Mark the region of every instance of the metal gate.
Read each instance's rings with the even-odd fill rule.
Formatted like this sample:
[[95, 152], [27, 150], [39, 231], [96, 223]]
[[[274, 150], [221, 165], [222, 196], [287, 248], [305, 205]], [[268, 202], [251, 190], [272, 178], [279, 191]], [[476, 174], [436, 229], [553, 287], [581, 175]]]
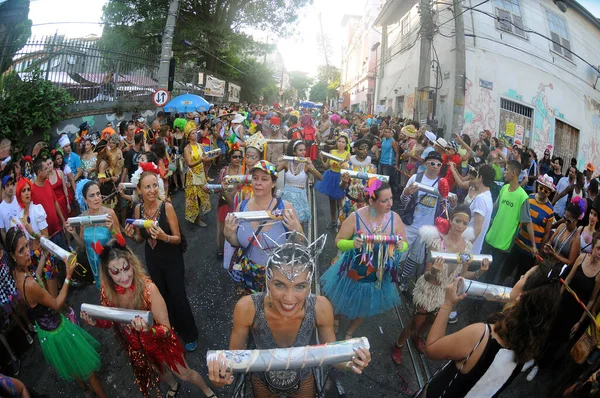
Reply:
[[567, 169], [564, 169], [570, 165], [570, 159], [573, 158], [577, 159], [578, 149], [579, 130], [557, 119], [555, 123], [555, 135], [553, 155], [561, 157], [564, 163], [563, 172]]

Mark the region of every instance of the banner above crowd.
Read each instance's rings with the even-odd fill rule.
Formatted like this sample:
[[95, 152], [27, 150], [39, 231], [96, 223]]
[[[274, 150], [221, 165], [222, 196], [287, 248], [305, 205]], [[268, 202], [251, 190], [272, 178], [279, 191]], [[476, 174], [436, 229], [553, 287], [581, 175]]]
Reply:
[[217, 97], [223, 97], [225, 94], [225, 84], [226, 82], [215, 77], [210, 75], [206, 75], [205, 95]]

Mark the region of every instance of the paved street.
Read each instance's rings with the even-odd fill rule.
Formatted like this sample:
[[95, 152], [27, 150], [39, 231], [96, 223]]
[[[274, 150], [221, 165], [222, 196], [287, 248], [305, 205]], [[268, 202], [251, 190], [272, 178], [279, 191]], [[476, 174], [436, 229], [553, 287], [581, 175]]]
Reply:
[[[205, 355], [207, 350], [227, 347], [232, 323], [231, 317], [236, 298], [234, 287], [222, 266], [215, 258], [215, 207], [209, 217], [209, 228], [203, 229], [183, 221], [183, 193], [176, 193], [174, 201], [182, 228], [189, 242], [189, 249], [185, 255], [188, 293], [200, 332], [198, 350], [187, 356], [189, 365], [206, 376]], [[399, 367], [391, 361], [390, 348], [400, 329], [400, 323], [394, 311], [369, 319], [359, 330], [359, 334], [370, 338], [373, 361], [364, 375], [358, 376], [336, 372], [337, 379], [345, 391], [346, 397], [403, 397], [407, 391], [414, 392], [417, 388], [417, 380], [409, 355], [405, 352], [405, 364]], [[102, 344], [102, 368], [100, 376], [110, 397], [139, 397], [127, 359], [114, 338], [112, 331], [83, 326]], [[45, 364], [37, 339], [35, 344], [23, 354], [20, 378], [31, 388], [50, 397], [70, 398], [83, 396], [75, 384], [60, 380], [54, 371]], [[540, 395], [540, 382], [527, 383], [522, 376], [502, 397], [514, 397]], [[91, 285], [71, 292], [69, 298], [70, 305], [78, 309], [82, 302], [98, 303], [98, 293]], [[328, 246], [321, 258], [319, 272], [323, 273], [335, 255], [334, 234], [321, 227], [319, 233], [328, 233]], [[317, 193], [319, 225], [325, 226], [329, 220], [329, 210], [327, 201]], [[453, 325], [449, 330], [455, 330], [467, 323], [475, 320], [476, 314], [461, 308], [459, 325]], [[179, 397], [198, 397], [202, 394], [191, 385], [183, 385]], [[217, 391], [220, 397], [231, 396], [230, 388]], [[143, 259], [143, 245], [134, 245], [135, 252]], [[330, 382], [327, 397], [338, 396]], [[342, 322], [339, 338], [345, 333], [346, 323]], [[493, 306], [487, 303], [483, 309], [493, 311]], [[462, 307], [471, 307], [467, 302]]]

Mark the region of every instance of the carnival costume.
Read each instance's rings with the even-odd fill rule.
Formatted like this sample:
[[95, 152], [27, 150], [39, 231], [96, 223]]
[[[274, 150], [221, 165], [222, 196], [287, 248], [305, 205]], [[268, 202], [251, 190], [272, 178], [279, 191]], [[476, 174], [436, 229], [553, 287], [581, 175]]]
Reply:
[[[191, 159], [192, 163], [199, 162], [195, 167], [189, 168], [186, 174], [185, 185], [185, 216], [186, 220], [193, 223], [198, 217], [207, 214], [211, 209], [211, 202], [208, 194], [203, 188], [207, 181], [203, 164], [200, 160], [204, 153], [201, 145], [197, 143], [194, 146], [190, 144], [191, 150]], [[200, 202], [201, 208], [199, 207], [198, 202]]]
[[[337, 162], [329, 159], [330, 165], [330, 169], [325, 171], [323, 175], [323, 179], [315, 183], [315, 189], [321, 193], [327, 196], [332, 200], [339, 200], [343, 199], [345, 195], [344, 191], [340, 188], [341, 174], [340, 175], [341, 165]], [[349, 152], [345, 150], [340, 152], [336, 149], [330, 151], [332, 155], [345, 159], [348, 157]]]
[[[340, 227], [343, 222], [350, 214], [367, 205], [368, 203], [368, 197], [365, 193], [366, 181], [359, 178], [351, 178], [345, 193], [345, 197], [341, 208], [338, 220], [338, 227]], [[357, 159], [355, 155], [350, 156], [349, 169], [357, 172], [375, 174], [377, 173], [377, 168], [371, 163], [371, 159], [368, 155], [365, 160], [361, 161]]]
[[0, 303], [3, 313], [8, 316], [12, 313], [13, 309], [17, 308], [18, 302], [21, 298], [21, 296], [17, 289], [17, 288], [8, 264], [8, 254], [3, 250], [0, 259]]
[[[306, 183], [308, 176], [305, 170], [305, 163], [299, 163], [292, 161], [288, 161], [288, 169], [284, 174], [285, 182], [281, 198], [291, 203], [296, 212], [301, 223], [308, 222], [311, 218], [311, 214], [308, 202], [306, 190]], [[303, 141], [296, 141], [301, 143]]]
[[36, 323], [37, 333], [41, 348], [47, 363], [54, 367], [60, 377], [69, 381], [77, 379], [82, 380], [88, 380], [92, 374], [100, 369], [101, 365], [100, 357], [97, 351], [101, 344], [84, 330], [70, 321], [63, 315], [56, 311], [39, 303], [35, 307], [30, 307], [26, 297], [25, 286], [26, 280], [31, 277], [44, 289], [43, 283], [37, 279], [34, 273], [25, 276], [23, 283], [23, 292], [29, 318]]

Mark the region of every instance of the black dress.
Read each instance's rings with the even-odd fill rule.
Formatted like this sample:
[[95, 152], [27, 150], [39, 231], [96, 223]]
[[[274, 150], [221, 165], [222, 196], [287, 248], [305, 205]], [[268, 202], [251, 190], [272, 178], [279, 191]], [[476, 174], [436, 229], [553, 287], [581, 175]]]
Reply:
[[[194, 342], [197, 338], [198, 332], [187, 296], [185, 285], [185, 269], [183, 255], [179, 245], [170, 244], [160, 240], [152, 240], [146, 229], [140, 229], [142, 236], [146, 239], [145, 248], [145, 261], [152, 280], [158, 288], [166, 303], [170, 322], [185, 343]], [[158, 222], [159, 227], [168, 235], [172, 233], [168, 224], [164, 202], [163, 201], [155, 218]], [[144, 204], [140, 203], [140, 217], [145, 219]]]

